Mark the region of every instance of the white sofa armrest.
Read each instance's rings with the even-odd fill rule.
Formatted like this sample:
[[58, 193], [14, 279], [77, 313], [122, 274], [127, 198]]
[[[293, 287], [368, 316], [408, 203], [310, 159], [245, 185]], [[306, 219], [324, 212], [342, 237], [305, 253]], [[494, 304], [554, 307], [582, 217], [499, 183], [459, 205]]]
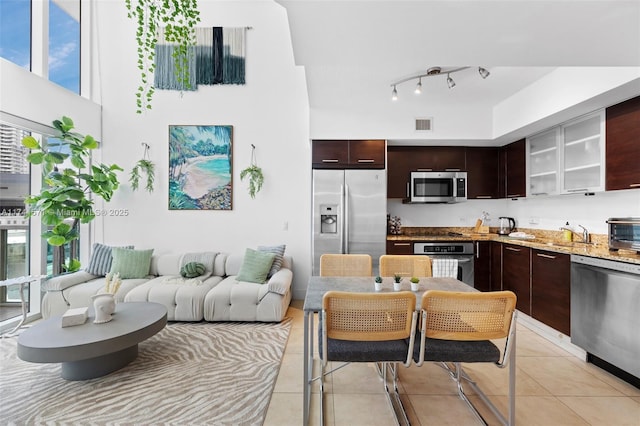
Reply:
[[268, 291], [282, 295], [285, 295], [289, 291], [292, 284], [292, 271], [289, 269], [282, 268], [272, 276], [266, 284]]
[[43, 289], [46, 291], [59, 291], [64, 290], [68, 288], [97, 278], [98, 277], [82, 270], [71, 273], [55, 276], [46, 280], [43, 285]]

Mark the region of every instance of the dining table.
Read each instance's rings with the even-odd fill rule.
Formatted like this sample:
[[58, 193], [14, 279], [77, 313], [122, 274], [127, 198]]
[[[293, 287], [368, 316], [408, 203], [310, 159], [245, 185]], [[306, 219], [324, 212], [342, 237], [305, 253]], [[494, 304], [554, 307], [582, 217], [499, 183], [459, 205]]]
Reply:
[[[312, 374], [314, 362], [314, 314], [322, 312], [322, 302], [324, 294], [329, 291], [362, 292], [380, 293], [389, 292], [394, 292], [393, 277], [383, 277], [382, 290], [376, 292], [374, 288], [374, 277], [351, 277], [347, 276], [333, 277], [311, 276], [309, 280], [303, 307], [304, 315], [304, 340], [303, 405], [303, 424], [308, 426], [312, 384], [314, 380]], [[419, 277], [418, 290], [413, 292], [417, 298], [416, 309], [419, 309], [423, 293], [429, 290], [436, 290], [472, 292], [479, 291], [467, 284], [454, 278], [444, 277]], [[400, 291], [411, 291], [409, 279], [402, 280]]]

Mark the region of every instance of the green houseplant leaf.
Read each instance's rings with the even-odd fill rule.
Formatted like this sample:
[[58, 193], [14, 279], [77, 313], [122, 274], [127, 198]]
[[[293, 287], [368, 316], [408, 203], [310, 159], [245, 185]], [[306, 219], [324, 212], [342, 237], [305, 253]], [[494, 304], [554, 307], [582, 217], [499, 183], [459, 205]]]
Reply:
[[[93, 210], [95, 195], [109, 201], [119, 185], [117, 174], [122, 168], [114, 164], [91, 163], [91, 152], [99, 146], [92, 136], [73, 132], [74, 126], [73, 120], [68, 117], [63, 117], [53, 122], [53, 127], [60, 133], [55, 136], [58, 142], [43, 146], [31, 136], [23, 138], [22, 145], [32, 150], [26, 159], [32, 164], [41, 166], [44, 184], [39, 194], [31, 194], [25, 200], [25, 204], [29, 206], [26, 217], [40, 217], [45, 228], [42, 236], [51, 245], [62, 251], [59, 265], [54, 265], [54, 273], [79, 269], [78, 259], [71, 259], [67, 265], [64, 264], [64, 245], [79, 238], [79, 223], [88, 223], [96, 217]], [[65, 160], [71, 156], [71, 166], [65, 166]]]

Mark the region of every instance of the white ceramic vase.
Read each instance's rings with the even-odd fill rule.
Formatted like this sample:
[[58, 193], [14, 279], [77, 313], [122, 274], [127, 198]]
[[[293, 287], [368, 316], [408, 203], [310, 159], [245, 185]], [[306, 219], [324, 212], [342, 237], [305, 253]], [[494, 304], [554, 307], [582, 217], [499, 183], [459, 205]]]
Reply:
[[415, 292], [419, 290], [419, 283], [415, 283], [411, 282], [411, 291], [414, 291]]
[[112, 315], [115, 310], [116, 303], [115, 302], [114, 295], [109, 293], [100, 293], [102, 294], [97, 294], [92, 297], [94, 307], [95, 317], [93, 322], [97, 324], [102, 323], [108, 322], [112, 320]]
[[401, 291], [402, 289], [402, 283], [400, 282], [394, 282], [393, 287], [394, 285], [394, 291]]
[[376, 292], [378, 292], [382, 291], [382, 282], [378, 283], [379, 282], [374, 282], [374, 287]]

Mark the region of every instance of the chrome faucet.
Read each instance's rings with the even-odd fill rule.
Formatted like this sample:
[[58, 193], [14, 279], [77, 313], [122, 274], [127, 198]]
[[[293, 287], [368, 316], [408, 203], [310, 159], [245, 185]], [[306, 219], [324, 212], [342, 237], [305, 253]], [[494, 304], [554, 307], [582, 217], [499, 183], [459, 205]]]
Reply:
[[582, 233], [577, 233], [574, 229], [564, 226], [560, 227], [561, 230], [567, 230], [569, 231], [573, 234], [577, 235], [581, 237], [583, 243], [590, 243], [590, 234], [587, 229], [583, 226], [581, 225], [577, 225], [582, 229]]
[[582, 238], [584, 243], [589, 243], [590, 241], [590, 235], [588, 231], [584, 226], [580, 225], [577, 225], [583, 230], [582, 233]]

